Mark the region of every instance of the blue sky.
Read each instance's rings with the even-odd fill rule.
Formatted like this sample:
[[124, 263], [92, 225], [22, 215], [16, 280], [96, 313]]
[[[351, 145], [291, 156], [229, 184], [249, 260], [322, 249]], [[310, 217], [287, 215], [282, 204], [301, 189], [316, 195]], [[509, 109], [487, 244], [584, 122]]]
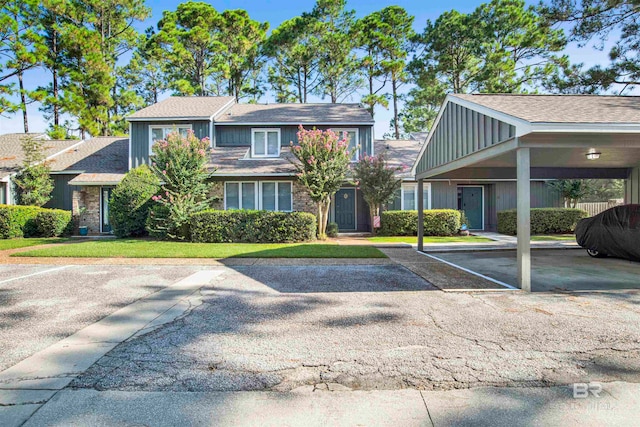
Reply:
[[[461, 12], [470, 12], [484, 1], [478, 0], [463, 0], [452, 3], [439, 1], [421, 0], [397, 0], [393, 2], [372, 0], [348, 0], [348, 7], [356, 10], [357, 16], [363, 16], [380, 9], [391, 4], [402, 6], [411, 14], [415, 16], [415, 30], [421, 32], [427, 19], [434, 20], [443, 12], [454, 8]], [[290, 18], [312, 9], [316, 0], [223, 0], [209, 2], [219, 11], [227, 9], [246, 9], [252, 18], [261, 21], [268, 21], [272, 29], [277, 27], [280, 23]], [[600, 63], [607, 64], [607, 49], [603, 52], [588, 47], [581, 49], [574, 45], [570, 45], [567, 50], [572, 62], [582, 62], [589, 66]], [[149, 19], [136, 25], [139, 31], [143, 31], [150, 26], [154, 26], [161, 17], [164, 10], [174, 10], [178, 2], [148, 0], [147, 5], [152, 9], [152, 14]], [[33, 104], [28, 107], [30, 132], [38, 132], [46, 130], [47, 124], [38, 109], [38, 104]], [[380, 107], [376, 111], [375, 117], [376, 121], [375, 132], [376, 137], [381, 137], [388, 129], [392, 111]], [[0, 117], [0, 134], [12, 132], [23, 132], [22, 114], [19, 113], [8, 119]], [[44, 84], [50, 80], [50, 76], [44, 70], [36, 69], [28, 72], [25, 76], [25, 81], [27, 88], [31, 89]], [[274, 102], [274, 97], [268, 94], [262, 101]], [[349, 102], [359, 102], [359, 95], [355, 95]]]

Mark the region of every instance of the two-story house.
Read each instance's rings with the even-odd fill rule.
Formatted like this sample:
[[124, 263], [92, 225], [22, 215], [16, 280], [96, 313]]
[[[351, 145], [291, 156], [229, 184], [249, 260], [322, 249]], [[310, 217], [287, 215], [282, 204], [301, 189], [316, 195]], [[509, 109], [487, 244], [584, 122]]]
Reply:
[[[354, 163], [363, 153], [374, 154], [373, 128], [374, 122], [367, 109], [357, 104], [239, 104], [231, 97], [171, 97], [163, 101], [140, 110], [127, 118], [130, 128], [128, 144], [124, 147], [121, 139], [114, 139], [104, 150], [108, 152], [118, 150], [126, 154], [129, 169], [150, 162], [151, 148], [155, 141], [165, 138], [172, 130], [184, 133], [191, 129], [198, 138], [210, 138], [212, 148], [209, 165], [215, 182], [214, 195], [218, 201], [215, 207], [219, 209], [256, 209], [286, 211], [306, 211], [317, 215], [317, 207], [309, 198], [305, 189], [297, 180], [290, 151], [291, 143], [296, 144], [298, 127], [325, 129], [348, 133], [354, 153]], [[76, 214], [82, 213], [82, 222], [88, 226], [91, 234], [109, 232], [108, 203], [111, 190], [123, 176], [121, 160], [113, 171], [103, 170], [81, 174], [68, 181], [73, 187], [73, 209]], [[341, 231], [370, 231], [368, 209], [359, 191], [355, 186], [346, 183], [335, 196], [330, 220], [335, 221]]]

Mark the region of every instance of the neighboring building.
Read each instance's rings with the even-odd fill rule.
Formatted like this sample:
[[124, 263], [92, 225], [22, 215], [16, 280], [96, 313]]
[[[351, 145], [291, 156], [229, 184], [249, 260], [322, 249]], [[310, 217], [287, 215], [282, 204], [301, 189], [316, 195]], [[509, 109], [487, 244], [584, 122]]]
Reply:
[[[425, 180], [423, 184], [423, 209], [451, 209], [464, 210], [469, 222], [470, 228], [476, 230], [490, 230], [494, 231], [497, 227], [497, 211], [516, 208], [516, 184], [514, 179], [508, 180], [495, 180], [475, 179], [471, 176], [463, 180], [457, 179]], [[388, 205], [387, 210], [416, 210], [418, 201], [418, 185], [410, 165], [414, 164], [423, 146], [424, 141], [414, 140], [382, 140], [376, 142], [376, 150], [377, 154], [384, 152], [389, 160], [389, 165], [398, 167], [407, 166], [406, 171], [398, 173], [403, 180], [401, 189], [397, 192], [393, 202]], [[536, 180], [531, 182], [532, 190], [532, 207], [561, 207], [563, 202], [559, 194], [547, 185], [546, 180]]]
[[[46, 134], [40, 133], [33, 133], [29, 134], [21, 133], [8, 134], [0, 135], [0, 204], [15, 204], [15, 189], [12, 183], [13, 178], [23, 165], [24, 155], [22, 148], [22, 141], [27, 138], [46, 140], [45, 149], [45, 153], [46, 161], [50, 161], [66, 151], [81, 143], [81, 141], [73, 140], [51, 140]], [[70, 203], [67, 209], [71, 209]]]

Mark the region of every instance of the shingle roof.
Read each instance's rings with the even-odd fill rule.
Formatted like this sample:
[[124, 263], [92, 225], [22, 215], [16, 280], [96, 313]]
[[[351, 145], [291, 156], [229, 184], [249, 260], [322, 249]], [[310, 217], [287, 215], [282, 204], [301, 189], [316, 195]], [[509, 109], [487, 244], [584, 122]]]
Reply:
[[50, 166], [52, 171], [59, 172], [70, 171], [97, 174], [95, 173], [123, 174], [127, 172], [128, 168], [128, 139], [120, 137], [97, 137], [86, 141], [81, 144], [66, 151], [57, 156], [50, 161]]
[[210, 158], [209, 167], [215, 167], [216, 171], [213, 175], [221, 175], [230, 174], [238, 176], [261, 176], [277, 174], [287, 174], [294, 175], [297, 171], [289, 159], [293, 159], [289, 147], [282, 147], [280, 157], [276, 158], [252, 159], [248, 156], [249, 147], [219, 147], [213, 149]]
[[69, 181], [69, 185], [85, 185], [89, 184], [98, 185], [114, 185], [120, 182], [124, 178], [125, 174], [105, 173], [83, 173], [78, 175]]
[[409, 140], [374, 140], [375, 155], [384, 154], [387, 160], [387, 164], [392, 167], [402, 167], [403, 171], [396, 172], [396, 177], [407, 178], [413, 178], [411, 171], [411, 167], [415, 161], [421, 148], [421, 141]]
[[[25, 134], [5, 134], [0, 136], [0, 178], [3, 178], [16, 172], [22, 167], [24, 156], [21, 145], [22, 140], [25, 138]], [[44, 143], [45, 149], [45, 156], [50, 157], [68, 148], [81, 142], [77, 140], [48, 140]], [[36, 137], [43, 134], [27, 134], [27, 137]]]
[[221, 111], [225, 107], [234, 101], [234, 97], [223, 96], [219, 97], [176, 97], [171, 97], [152, 105], [142, 109], [127, 117], [128, 120], [158, 119], [163, 118], [176, 120], [177, 119], [197, 119], [208, 120], [213, 116]]
[[229, 109], [215, 119], [216, 123], [229, 124], [240, 124], [244, 123], [259, 124], [291, 124], [295, 125], [302, 124], [373, 124], [374, 120], [368, 111], [359, 104], [340, 104], [318, 103], [316, 104], [235, 104]]
[[478, 104], [496, 111], [516, 117], [532, 123], [640, 123], [640, 97], [632, 96], [569, 95], [545, 95], [489, 94], [454, 94], [452, 98], [458, 98]]

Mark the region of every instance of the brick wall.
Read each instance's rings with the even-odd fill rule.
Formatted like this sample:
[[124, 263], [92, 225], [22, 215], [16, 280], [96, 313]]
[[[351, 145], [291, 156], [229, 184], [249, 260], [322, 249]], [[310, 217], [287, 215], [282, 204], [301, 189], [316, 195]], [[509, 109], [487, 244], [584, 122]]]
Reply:
[[311, 213], [317, 216], [318, 212], [318, 208], [316, 203], [311, 200], [309, 196], [306, 188], [296, 180], [293, 183], [293, 210], [298, 211]]
[[[77, 227], [82, 226], [88, 226], [88, 233], [92, 235], [100, 234], [100, 196], [101, 186], [82, 186], [80, 191], [73, 191], [72, 202], [72, 211], [77, 234]], [[86, 209], [83, 215], [80, 217], [80, 212], [82, 208]]]
[[212, 187], [212, 189], [209, 196], [217, 199], [213, 201], [212, 206], [213, 209], [222, 210], [224, 209], [224, 183], [220, 181], [214, 181]]

